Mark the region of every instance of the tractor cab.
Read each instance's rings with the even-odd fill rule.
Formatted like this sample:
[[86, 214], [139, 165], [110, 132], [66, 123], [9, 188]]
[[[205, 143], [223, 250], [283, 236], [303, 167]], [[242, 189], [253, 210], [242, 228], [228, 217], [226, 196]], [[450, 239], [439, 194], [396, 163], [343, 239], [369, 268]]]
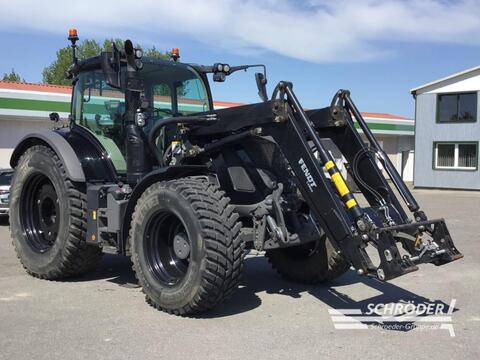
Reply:
[[[68, 73], [73, 82], [73, 90], [71, 116], [72, 126], [79, 126], [92, 134], [98, 141], [106, 152], [118, 176], [125, 177], [128, 183], [135, 184], [144, 176], [157, 167], [165, 165], [163, 159], [178, 134], [178, 125], [184, 117], [196, 122], [194, 115], [213, 111], [213, 104], [207, 74], [213, 74], [213, 81], [222, 82], [232, 73], [254, 67], [262, 67], [264, 72], [255, 74], [259, 95], [263, 101], [267, 101], [266, 88], [266, 70], [263, 64], [232, 66], [218, 62], [211, 66], [182, 63], [178, 61], [180, 56], [177, 48], [172, 49], [170, 61], [156, 58], [144, 58], [142, 50], [133, 46], [130, 40], [125, 41], [124, 49], [119, 50], [113, 42], [111, 52], [103, 52], [98, 56], [80, 61], [76, 57], [75, 50], [78, 36], [73, 28], [68, 40], [72, 41], [73, 63]], [[151, 133], [160, 122], [165, 123], [152, 137]]]

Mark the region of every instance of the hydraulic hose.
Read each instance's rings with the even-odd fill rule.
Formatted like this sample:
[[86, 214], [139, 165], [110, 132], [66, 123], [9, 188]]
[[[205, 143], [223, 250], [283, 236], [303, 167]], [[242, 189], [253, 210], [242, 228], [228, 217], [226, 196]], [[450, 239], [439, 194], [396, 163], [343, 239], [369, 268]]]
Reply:
[[160, 165], [164, 167], [163, 157], [155, 143], [155, 139], [157, 138], [158, 134], [162, 128], [168, 125], [173, 124], [180, 124], [197, 125], [202, 124], [213, 121], [216, 121], [216, 114], [206, 114], [208, 115], [194, 116], [189, 116], [173, 117], [161, 120], [157, 122], [149, 132], [148, 141], [150, 148], [155, 155]]

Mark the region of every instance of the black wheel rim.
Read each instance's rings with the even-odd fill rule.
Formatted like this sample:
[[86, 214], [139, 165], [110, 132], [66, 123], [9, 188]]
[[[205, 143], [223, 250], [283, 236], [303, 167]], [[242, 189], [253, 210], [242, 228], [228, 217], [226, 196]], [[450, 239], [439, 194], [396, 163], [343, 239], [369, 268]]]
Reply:
[[56, 240], [58, 235], [60, 219], [60, 213], [58, 197], [52, 182], [45, 175], [37, 173], [30, 176], [25, 183], [22, 192], [20, 199], [20, 219], [25, 236], [30, 247], [36, 252], [43, 253], [47, 251], [52, 247]]
[[185, 227], [179, 218], [169, 211], [159, 211], [150, 218], [147, 224], [144, 238], [145, 250], [145, 255], [150, 273], [161, 283], [166, 286], [174, 286], [183, 280], [187, 272], [189, 266], [191, 246]]

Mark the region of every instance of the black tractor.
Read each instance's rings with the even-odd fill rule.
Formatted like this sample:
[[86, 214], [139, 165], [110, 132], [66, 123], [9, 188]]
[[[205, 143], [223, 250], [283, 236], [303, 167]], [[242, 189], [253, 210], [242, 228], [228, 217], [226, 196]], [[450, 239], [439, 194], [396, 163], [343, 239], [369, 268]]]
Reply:
[[[252, 249], [262, 251], [277, 271], [290, 280], [312, 284], [332, 280], [353, 267], [358, 274], [385, 281], [416, 270], [419, 263], [444, 264], [463, 257], [454, 245], [443, 219], [428, 220], [368, 127], [346, 90], [337, 91], [329, 107], [305, 111], [295, 95], [290, 82], [280, 81], [271, 96], [267, 95], [265, 65], [232, 66], [222, 63], [207, 66], [179, 62], [178, 50], [171, 51], [171, 60], [148, 59], [127, 39], [122, 50], [112, 44], [112, 50], [81, 61], [75, 56], [76, 30], [71, 29], [69, 39], [72, 43], [73, 63], [68, 72], [73, 84], [70, 119], [62, 125], [56, 112], [50, 116], [55, 123], [53, 130], [33, 133], [21, 140], [11, 157], [11, 166], [15, 169], [11, 191], [11, 231], [16, 252], [27, 272], [36, 277], [53, 280], [80, 275], [94, 268], [105, 251], [131, 256], [136, 275], [149, 303], [160, 310], [179, 315], [190, 315], [211, 309], [232, 295], [238, 286], [245, 254]], [[262, 69], [255, 76], [261, 102], [232, 108], [214, 109], [207, 75], [212, 74], [214, 81], [222, 82], [233, 73], [254, 67]], [[342, 154], [347, 174], [340, 171], [327, 143]]]

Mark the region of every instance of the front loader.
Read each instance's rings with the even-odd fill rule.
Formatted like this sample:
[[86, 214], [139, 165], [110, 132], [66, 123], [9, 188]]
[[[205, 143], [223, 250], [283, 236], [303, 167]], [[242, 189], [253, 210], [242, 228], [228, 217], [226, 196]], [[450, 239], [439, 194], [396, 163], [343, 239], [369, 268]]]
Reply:
[[[421, 209], [372, 133], [346, 90], [337, 91], [329, 107], [305, 111], [296, 96], [291, 83], [282, 81], [276, 86], [271, 97], [267, 96], [265, 67], [261, 65], [230, 66], [219, 62], [211, 66], [181, 63], [175, 48], [170, 61], [147, 58], [127, 40], [123, 50], [116, 47], [93, 58], [78, 60], [75, 55], [76, 32], [73, 28], [69, 35], [73, 50], [73, 63], [68, 74], [73, 84], [71, 116], [68, 124], [60, 127], [57, 114], [50, 115], [55, 124], [54, 130], [30, 134], [21, 141], [12, 155], [11, 164], [15, 169], [11, 193], [11, 227], [15, 248], [22, 264], [30, 274], [41, 278], [56, 279], [79, 275], [93, 268], [105, 251], [131, 256], [137, 277], [149, 303], [159, 309], [178, 315], [190, 315], [211, 309], [232, 295], [239, 283], [244, 255], [251, 249], [262, 251], [281, 275], [299, 282], [316, 283], [334, 279], [353, 267], [358, 274], [385, 281], [416, 270], [420, 263], [444, 264], [463, 257], [454, 245], [443, 219], [429, 219]], [[255, 74], [261, 103], [214, 110], [207, 74], [220, 83], [234, 72], [260, 66], [264, 71]], [[347, 163], [348, 175], [358, 190], [351, 190], [326, 145], [326, 139], [334, 143]]]

